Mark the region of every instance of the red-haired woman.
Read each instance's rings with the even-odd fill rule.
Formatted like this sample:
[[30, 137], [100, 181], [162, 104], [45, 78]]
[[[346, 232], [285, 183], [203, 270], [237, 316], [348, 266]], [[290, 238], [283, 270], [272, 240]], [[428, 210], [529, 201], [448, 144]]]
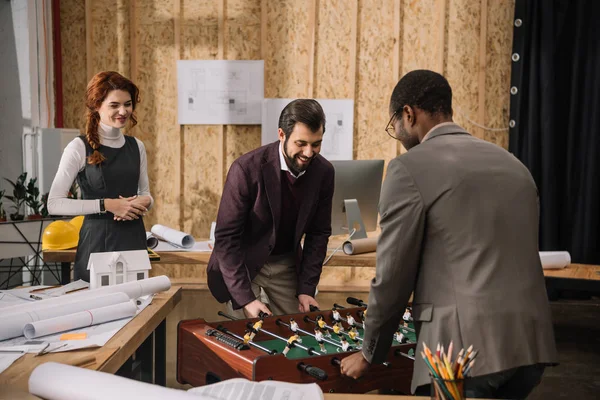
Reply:
[[[96, 74], [88, 84], [86, 94], [86, 132], [68, 144], [64, 151], [48, 197], [48, 212], [53, 215], [86, 215], [80, 233], [74, 269], [74, 280], [81, 279], [89, 282], [88, 261], [90, 253], [146, 249], [146, 238], [142, 217], [153, 204], [149, 189], [146, 152], [143, 143], [134, 137], [123, 135], [122, 130], [130, 120], [131, 127], [137, 123], [134, 112], [139, 99], [139, 91], [135, 84], [116, 72], [108, 71]], [[82, 194], [81, 200], [67, 198], [70, 187], [76, 179]]]

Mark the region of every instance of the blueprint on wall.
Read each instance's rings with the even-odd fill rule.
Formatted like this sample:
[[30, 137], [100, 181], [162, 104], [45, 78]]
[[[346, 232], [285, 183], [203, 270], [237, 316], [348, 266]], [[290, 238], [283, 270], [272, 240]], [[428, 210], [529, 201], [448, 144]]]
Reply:
[[251, 61], [237, 60], [233, 61], [219, 60], [177, 60], [178, 95], [178, 124], [260, 124], [262, 101], [264, 97], [264, 64], [263, 60]]
[[[330, 99], [315, 99], [320, 103], [325, 113], [326, 119], [326, 127], [320, 154], [329, 160], [353, 160], [353, 131], [354, 101], [347, 99], [338, 100]], [[278, 139], [278, 123], [281, 112], [293, 99], [277, 99], [271, 98], [263, 100], [263, 116], [262, 123], [261, 144], [264, 145], [273, 142]]]

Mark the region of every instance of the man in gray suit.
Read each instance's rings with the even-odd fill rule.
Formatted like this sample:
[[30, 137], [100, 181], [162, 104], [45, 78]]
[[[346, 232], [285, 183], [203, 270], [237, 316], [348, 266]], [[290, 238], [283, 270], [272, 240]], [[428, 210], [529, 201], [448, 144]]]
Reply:
[[342, 360], [342, 373], [355, 378], [362, 376], [371, 364], [384, 362], [406, 305], [413, 290], [413, 314], [418, 340], [412, 387], [419, 394], [427, 394], [430, 382], [428, 369], [420, 355], [424, 343], [434, 350], [438, 343], [447, 346], [452, 341], [455, 349], [474, 347], [479, 353], [466, 387], [467, 396], [491, 398], [525, 398], [540, 381], [546, 365], [556, 365], [557, 357], [550, 311], [538, 249], [538, 203], [536, 186], [529, 172], [521, 162], [502, 148], [474, 137], [452, 121], [452, 91], [446, 79], [433, 71], [417, 70], [406, 74], [396, 86], [391, 97], [388, 133], [400, 140], [408, 151], [389, 163], [379, 205], [381, 233], [378, 241], [376, 275], [371, 285], [363, 350]]

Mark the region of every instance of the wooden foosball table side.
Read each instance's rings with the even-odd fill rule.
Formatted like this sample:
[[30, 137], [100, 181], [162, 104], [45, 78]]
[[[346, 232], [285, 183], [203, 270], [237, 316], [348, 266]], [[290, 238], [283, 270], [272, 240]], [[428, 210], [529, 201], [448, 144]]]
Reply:
[[204, 319], [181, 321], [178, 325], [177, 356], [177, 381], [182, 384], [189, 384], [195, 387], [213, 383], [220, 380], [243, 377], [251, 380], [253, 373], [253, 359], [261, 356], [264, 352], [251, 348], [241, 352], [206, 335], [207, 330], [212, 328]]
[[[178, 327], [177, 372], [177, 379], [179, 383], [200, 386], [220, 380], [242, 377], [253, 381], [274, 380], [295, 383], [317, 383], [324, 392], [349, 393], [364, 393], [379, 389], [394, 390], [409, 394], [414, 361], [400, 354], [405, 354], [416, 347], [414, 343], [395, 345], [390, 348], [387, 359], [387, 365], [373, 365], [364, 377], [358, 380], [341, 375], [338, 361], [354, 352], [342, 352], [288, 359], [282, 354], [270, 355], [253, 347], [240, 351], [207, 335], [207, 331], [222, 326], [241, 336], [249, 323], [254, 323], [256, 319], [216, 322], [210, 323], [198, 318], [198, 320], [181, 321]], [[288, 329], [276, 323], [278, 319], [286, 321], [293, 317], [298, 323], [300, 328], [310, 332], [315, 325], [305, 321], [305, 318], [315, 319], [317, 315], [321, 315], [329, 322], [331, 318], [331, 311], [320, 311], [311, 313], [265, 318], [263, 328], [287, 338], [290, 333]], [[318, 380], [302, 371], [298, 367], [301, 363], [322, 369], [328, 375], [326, 380]], [[259, 332], [255, 339], [256, 343], [270, 339], [265, 333]], [[357, 316], [359, 308], [346, 310]]]

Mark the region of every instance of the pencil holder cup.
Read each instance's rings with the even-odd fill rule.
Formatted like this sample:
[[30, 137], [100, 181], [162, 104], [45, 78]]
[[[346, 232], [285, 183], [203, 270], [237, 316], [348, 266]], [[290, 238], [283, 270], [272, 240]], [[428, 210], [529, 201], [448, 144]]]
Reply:
[[465, 400], [466, 398], [465, 394], [464, 379], [456, 379], [452, 380], [444, 379], [430, 375], [431, 379], [431, 399], [442, 400]]

